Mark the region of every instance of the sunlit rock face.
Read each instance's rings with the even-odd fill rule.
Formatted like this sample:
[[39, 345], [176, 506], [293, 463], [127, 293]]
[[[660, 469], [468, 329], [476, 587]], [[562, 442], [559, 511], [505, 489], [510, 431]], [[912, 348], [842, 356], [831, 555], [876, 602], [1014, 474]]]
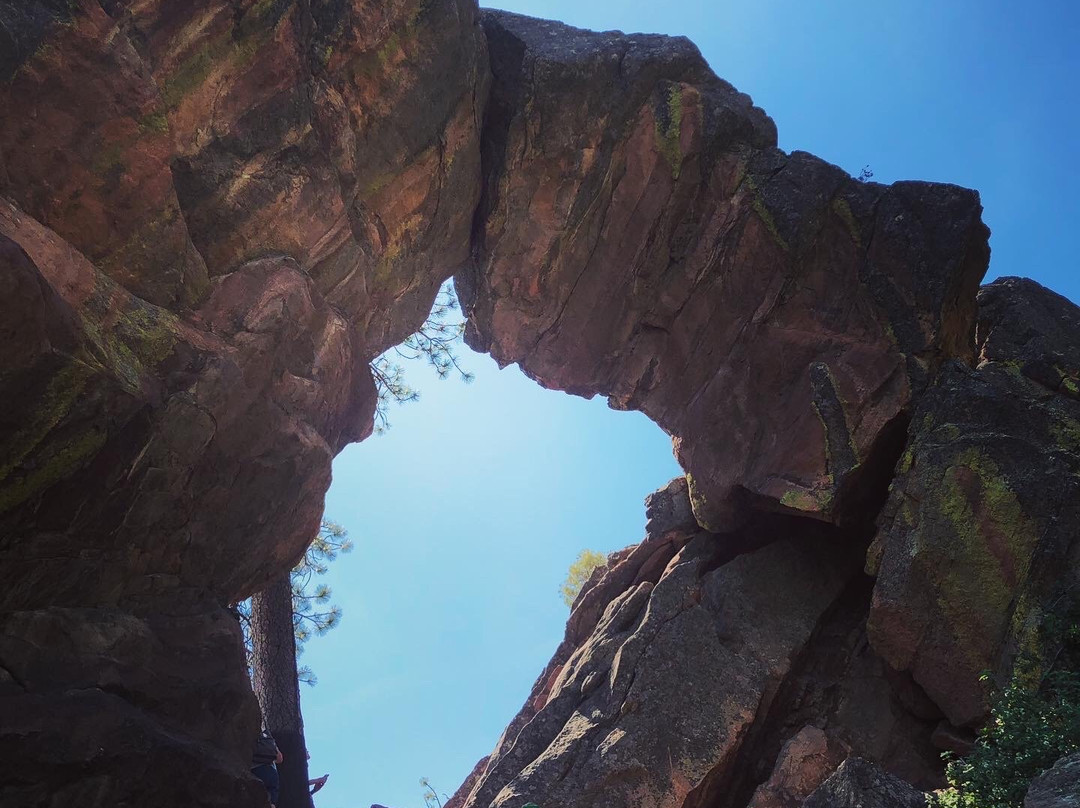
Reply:
[[684, 516], [690, 509], [688, 486], [680, 479], [648, 500], [646, 538], [618, 554], [587, 584], [571, 611], [565, 639], [490, 756], [454, 799], [459, 806], [510, 806], [530, 800], [542, 805], [679, 806], [698, 808], [922, 805], [925, 791], [943, 785], [939, 751], [967, 747], [988, 711], [983, 670], [1004, 684], [1021, 654], [1043, 667], [1056, 658], [1062, 638], [1051, 630], [1054, 621], [1075, 612], [1080, 584], [1080, 534], [1077, 529], [1080, 308], [1031, 281], [1007, 277], [983, 288], [978, 295], [977, 361], [947, 363], [917, 402], [905, 450], [867, 517], [880, 525], [868, 548], [863, 530], [758, 511], [736, 529], [709, 533]]
[[549, 386], [643, 411], [670, 433], [687, 474], [648, 500], [646, 540], [613, 556], [575, 602], [564, 639], [518, 715], [454, 799], [454, 808], [608, 806], [686, 808], [796, 807], [847, 756], [860, 756], [922, 789], [941, 782], [937, 743], [961, 743], [986, 712], [977, 671], [1007, 676], [1017, 652], [1043, 654], [1038, 626], [1076, 587], [1078, 316], [1074, 306], [1027, 281], [1002, 281], [975, 295], [989, 256], [976, 193], [948, 185], [861, 183], [808, 154], [779, 152], [771, 119], [713, 73], [686, 39], [594, 33], [478, 8], [468, 0], [0, 0], [0, 541], [0, 805], [263, 806], [266, 794], [246, 773], [258, 715], [245, 675], [239, 628], [224, 607], [289, 568], [317, 528], [334, 454], [371, 431], [376, 392], [368, 362], [421, 324], [441, 283], [454, 274], [468, 310], [468, 341]]
[[742, 505], [768, 506], [839, 522], [859, 518], [859, 489], [890, 459], [888, 450], [912, 402], [944, 358], [971, 357], [975, 291], [988, 263], [987, 235], [977, 194], [954, 186], [920, 183], [864, 184], [809, 154], [779, 152], [773, 123], [749, 98], [714, 76], [689, 40], [654, 36], [598, 34], [500, 12], [484, 12], [494, 81], [483, 145], [485, 194], [478, 219], [475, 269], [458, 278], [470, 315], [468, 342], [504, 363], [516, 362], [542, 385], [583, 395], [604, 394], [614, 407], [640, 409], [674, 437], [677, 457], [690, 477], [695, 510], [701, 523], [720, 530]]
[[651, 518], [644, 541], [619, 553], [586, 586], [574, 604], [565, 639], [478, 775], [452, 798], [454, 806], [518, 806], [528, 801], [564, 806], [796, 806], [820, 785], [855, 747], [908, 779], [928, 786], [938, 781], [938, 754], [929, 741], [940, 712], [903, 677], [894, 674], [866, 644], [865, 623], [872, 583], [861, 571], [862, 547], [843, 531], [814, 520], [762, 514], [735, 530], [716, 535], [688, 521], [656, 515], [691, 510], [686, 484], [681, 479], [650, 499]]

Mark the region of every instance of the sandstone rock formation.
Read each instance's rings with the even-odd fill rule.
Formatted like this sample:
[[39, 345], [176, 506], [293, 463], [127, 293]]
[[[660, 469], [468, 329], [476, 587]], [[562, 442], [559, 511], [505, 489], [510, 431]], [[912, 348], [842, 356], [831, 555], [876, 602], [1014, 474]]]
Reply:
[[957, 363], [947, 366], [915, 409], [911, 433], [869, 556], [869, 571], [877, 577], [869, 623], [871, 644], [895, 669], [908, 670], [955, 725], [976, 724], [986, 713], [985, 689], [979, 680], [982, 671], [994, 670], [1001, 685], [1017, 653], [1039, 650], [1039, 629], [1050, 611], [1064, 612], [1080, 593], [1080, 312], [1067, 300], [1030, 281], [1006, 278], [984, 288], [979, 294], [978, 363], [975, 368]]
[[977, 193], [948, 185], [860, 183], [811, 155], [778, 151], [774, 123], [746, 97], [714, 75], [688, 40], [594, 32], [477, 8], [470, 0], [0, 0], [0, 530], [0, 805], [260, 806], [266, 796], [245, 771], [258, 714], [245, 677], [238, 628], [223, 607], [290, 567], [316, 529], [334, 454], [370, 433], [376, 393], [368, 362], [420, 325], [440, 285], [453, 274], [469, 316], [467, 341], [550, 387], [643, 411], [670, 433], [687, 475], [650, 499], [646, 540], [614, 556], [578, 596], [562, 643], [521, 711], [453, 804], [702, 808], [798, 805], [850, 752], [924, 789], [941, 783], [937, 746], [962, 744], [986, 712], [977, 672], [1007, 676], [1017, 652], [1043, 653], [1040, 620], [1077, 592], [1076, 484], [1080, 454], [1080, 319], [1074, 306], [1030, 282], [1003, 280], [975, 296], [989, 257]]
[[850, 758], [804, 802], [804, 808], [923, 808], [927, 803], [926, 795], [861, 758]]
[[479, 128], [488, 85], [485, 42], [472, 5], [446, 2], [417, 5], [204, 1], [189, 3], [0, 1], [0, 272], [0, 545], [3, 695], [0, 744], [9, 755], [0, 783], [1, 804], [259, 805], [266, 796], [246, 773], [257, 714], [244, 671], [238, 629], [222, 607], [292, 565], [317, 527], [334, 454], [370, 433], [376, 393], [367, 362], [418, 326], [440, 285], [469, 252], [472, 212], [479, 195]]
[[[861, 572], [862, 545], [842, 530], [811, 520], [764, 514], [732, 532], [717, 535], [675, 519], [652, 518], [645, 541], [617, 557], [575, 603], [564, 642], [468, 792], [453, 797], [464, 806], [515, 806], [528, 801], [566, 806], [681, 805], [694, 806], [797, 805], [837, 767], [847, 748], [864, 749], [914, 780], [934, 784], [937, 768], [929, 738], [939, 713], [926, 700], [907, 708], [908, 693], [866, 646], [864, 625], [871, 584]], [[688, 488], [681, 479], [651, 499], [650, 510], [670, 514], [689, 510]]]
[[1029, 789], [1024, 802], [1024, 808], [1077, 808], [1080, 804], [1080, 752], [1061, 759], [1054, 767], [1036, 779]]
[[856, 182], [841, 170], [805, 153], [778, 151], [774, 125], [747, 97], [713, 75], [694, 46], [685, 39], [592, 33], [501, 12], [484, 12], [494, 81], [483, 143], [485, 196], [479, 212], [475, 268], [458, 279], [470, 315], [468, 341], [503, 363], [516, 362], [543, 385], [583, 395], [605, 394], [614, 407], [640, 409], [674, 437], [678, 458], [690, 477], [696, 515], [702, 524], [722, 532], [739, 504], [766, 505], [836, 521], [860, 519], [862, 487], [888, 465], [908, 407], [944, 358], [969, 358], [974, 295], [989, 258], [977, 194], [956, 187], [905, 182], [890, 187]]
[[[978, 723], [987, 713], [980, 673], [989, 668], [1004, 682], [1020, 650], [1048, 660], [1056, 654], [1039, 631], [1049, 614], [1068, 612], [1080, 591], [1076, 519], [1075, 385], [1080, 309], [1035, 283], [1007, 277], [979, 292], [978, 365], [952, 361], [939, 372], [917, 405], [907, 447], [899, 461], [869, 554], [868, 576], [843, 562], [865, 551], [867, 534], [851, 527], [829, 527], [812, 519], [759, 515], [736, 531], [699, 534], [685, 518], [651, 519], [644, 542], [622, 552], [574, 605], [565, 640], [478, 778], [455, 797], [464, 807], [508, 806], [524, 800], [560, 805], [799, 806], [850, 750], [923, 790], [941, 786], [940, 749], [964, 750], [970, 743], [961, 725]], [[648, 511], [676, 515], [688, 493], [679, 480], [649, 500]], [[816, 797], [819, 805], [859, 804], [854, 783], [872, 763], [852, 763], [840, 796]], [[667, 565], [659, 577], [634, 571], [648, 557]], [[721, 591], [747, 611], [715, 608]], [[759, 654], [773, 661], [765, 677], [753, 665]], [[668, 645], [662, 641], [685, 622], [693, 626]], [[834, 580], [838, 583], [826, 592], [804, 589]], [[687, 562], [703, 557], [696, 575], [687, 572]], [[629, 663], [634, 685], [619, 687]], [[671, 588], [685, 590], [673, 612]], [[664, 628], [655, 638], [648, 627], [659, 618]], [[786, 555], [809, 550], [788, 568]], [[719, 716], [726, 735], [706, 720]], [[923, 794], [904, 784], [905, 798]]]

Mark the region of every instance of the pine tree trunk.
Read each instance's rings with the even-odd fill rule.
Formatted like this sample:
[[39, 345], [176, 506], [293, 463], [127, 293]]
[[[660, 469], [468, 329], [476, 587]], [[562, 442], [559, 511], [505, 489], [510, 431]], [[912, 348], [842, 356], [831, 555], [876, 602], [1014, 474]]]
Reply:
[[290, 578], [287, 574], [273, 582], [262, 592], [252, 597], [251, 624], [254, 651], [253, 658], [253, 679], [255, 692], [261, 706], [265, 726], [272, 733], [284, 760], [278, 764], [281, 787], [277, 808], [312, 808], [313, 804], [308, 792], [308, 765], [300, 707]]

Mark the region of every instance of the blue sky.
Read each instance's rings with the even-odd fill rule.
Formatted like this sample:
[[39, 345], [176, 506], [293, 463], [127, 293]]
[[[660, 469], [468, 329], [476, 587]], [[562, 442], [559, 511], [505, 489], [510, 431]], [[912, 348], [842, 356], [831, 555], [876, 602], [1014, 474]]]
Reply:
[[[338, 458], [326, 514], [348, 528], [357, 550], [337, 561], [327, 578], [345, 615], [338, 630], [311, 641], [302, 661], [313, 667], [321, 683], [302, 692], [313, 775], [332, 773], [317, 801], [320, 808], [362, 808], [375, 801], [396, 808], [420, 808], [419, 777], [427, 775], [442, 790], [452, 792], [513, 716], [560, 639], [566, 612], [557, 591], [567, 567], [582, 548], [610, 551], [641, 539], [644, 496], [678, 473], [667, 438], [643, 416], [539, 388], [514, 368], [499, 371], [490, 359], [463, 350], [465, 364], [477, 374], [473, 385], [436, 381], [422, 366], [410, 370], [422, 401], [391, 411], [391, 432], [348, 449]], [[1021, 273], [1080, 301], [1076, 240], [1080, 232], [1080, 90], [1080, 4], [1062, 1], [1025, 3], [906, 0], [902, 2], [657, 0], [506, 0], [501, 7], [586, 27], [690, 35], [717, 73], [751, 96], [777, 121], [781, 148], [808, 150], [854, 173], [870, 164], [876, 180], [933, 179], [978, 188], [993, 235], [990, 277]]]

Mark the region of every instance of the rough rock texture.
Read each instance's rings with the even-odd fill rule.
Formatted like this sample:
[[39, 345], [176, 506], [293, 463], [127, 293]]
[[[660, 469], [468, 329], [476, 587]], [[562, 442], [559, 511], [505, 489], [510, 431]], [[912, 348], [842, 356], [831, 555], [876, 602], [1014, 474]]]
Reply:
[[757, 788], [747, 808], [797, 808], [845, 759], [845, 751], [823, 731], [817, 727], [807, 726], [784, 744], [769, 780]]
[[890, 775], [868, 761], [856, 757], [847, 759], [803, 804], [803, 808], [925, 808], [928, 795], [913, 788], [903, 781]]
[[215, 806], [260, 805], [265, 796], [259, 783], [245, 777], [249, 760], [237, 750], [250, 750], [252, 733], [258, 729], [258, 711], [252, 700], [235, 619], [224, 609], [185, 615], [157, 614], [141, 619], [119, 609], [54, 608], [10, 613], [0, 616], [0, 806], [198, 805]]
[[376, 393], [367, 362], [420, 325], [439, 286], [469, 254], [473, 211], [480, 194], [479, 130], [488, 81], [485, 41], [471, 3], [293, 2], [286, 0], [201, 0], [185, 3], [78, 0], [0, 0], [0, 262], [0, 626], [0, 746], [8, 756], [0, 773], [0, 803], [7, 805], [261, 805], [266, 793], [246, 775], [257, 713], [245, 674], [238, 630], [223, 607], [292, 565], [316, 530], [334, 454], [370, 433]]
[[[624, 592], [605, 611], [591, 637], [565, 662], [541, 710], [519, 733], [505, 754], [494, 754], [466, 805], [516, 806], [527, 801], [565, 806], [594, 806], [679, 804], [719, 766], [732, 763], [759, 711], [791, 667], [824, 612], [841, 590], [852, 559], [818, 557], [819, 544], [782, 540], [710, 570], [728, 554], [722, 538], [702, 532], [681, 549], [655, 584], [645, 580]], [[743, 539], [750, 544], [765, 538], [755, 531]], [[758, 631], [762, 641], [751, 644], [747, 640]], [[768, 602], [770, 621], [760, 622]], [[782, 531], [781, 525], [760, 530]]]
[[955, 725], [977, 724], [986, 713], [985, 688], [978, 680], [985, 669], [1007, 677], [1017, 652], [1042, 653], [1037, 632], [1049, 611], [1064, 613], [1080, 589], [1080, 309], [1032, 281], [1006, 277], [980, 291], [979, 362], [975, 369], [956, 363], [947, 367], [915, 410], [909, 444], [900, 463], [869, 560], [870, 571], [878, 576], [869, 623], [870, 638], [876, 650], [895, 668], [909, 671]]
[[674, 437], [678, 458], [690, 477], [696, 515], [702, 524], [719, 531], [747, 501], [838, 521], [861, 519], [861, 488], [895, 460], [890, 453], [909, 406], [944, 358], [970, 356], [975, 290], [987, 266], [988, 251], [978, 195], [958, 187], [920, 183], [864, 184], [811, 155], [778, 151], [774, 125], [749, 99], [713, 75], [695, 47], [685, 39], [593, 33], [502, 12], [484, 11], [494, 80], [483, 144], [485, 195], [478, 220], [475, 268], [457, 278], [469, 314], [468, 342], [504, 364], [514, 362], [545, 386], [588, 396], [601, 393], [614, 407], [640, 409]]
[[688, 489], [681, 478], [649, 499], [647, 538], [619, 554], [580, 594], [568, 621], [566, 638], [483, 767], [451, 800], [457, 806], [517, 806], [527, 801], [556, 806], [691, 806], [796, 805], [838, 766], [849, 746], [865, 750], [911, 779], [937, 785], [936, 754], [928, 740], [938, 713], [932, 705], [913, 700], [867, 647], [862, 626], [869, 603], [869, 584], [859, 570], [861, 547], [839, 531], [811, 520], [763, 515], [727, 535], [705, 532], [689, 521]]
[[[206, 296], [206, 277], [229, 273], [246, 260], [276, 253], [288, 254], [316, 280], [319, 291], [348, 313], [375, 353], [407, 336], [428, 311], [437, 287], [468, 254], [473, 209], [479, 194], [479, 129], [487, 83], [486, 50], [474, 7], [466, 0], [427, 2], [248, 0], [201, 0], [189, 3], [32, 0], [38, 19], [58, 9], [44, 41], [22, 48], [9, 82], [0, 85], [0, 107], [22, 111], [0, 121], [0, 192], [76, 247], [129, 290], [156, 304], [190, 304]], [[13, 29], [30, 37], [42, 26], [19, 19]], [[1, 18], [28, 13], [6, 0]]]
[[215, 281], [203, 307], [182, 319], [125, 291], [54, 234], [8, 203], [0, 206], [3, 281], [12, 294], [2, 296], [16, 331], [2, 379], [10, 403], [0, 420], [4, 428], [0, 490], [0, 557], [10, 582], [0, 591], [0, 608], [23, 609], [49, 605], [136, 605], [145, 598], [209, 590], [224, 601], [244, 593], [299, 553], [319, 517], [332, 455], [369, 430], [375, 390], [348, 323], [330, 307], [289, 257], [258, 259]]
[[[0, 803], [6, 805], [261, 806], [266, 796], [245, 771], [258, 715], [245, 677], [237, 627], [223, 607], [290, 567], [316, 529], [335, 452], [370, 433], [376, 393], [368, 362], [421, 324], [441, 283], [453, 274], [469, 311], [468, 341], [548, 386], [642, 411], [671, 434], [686, 475], [649, 499], [645, 540], [612, 556], [576, 599], [564, 640], [493, 751], [454, 798], [454, 808], [653, 806], [668, 808], [794, 807], [850, 750], [924, 790], [940, 785], [939, 747], [962, 747], [986, 711], [976, 674], [986, 667], [1005, 677], [1017, 652], [1044, 653], [1037, 627], [1079, 584], [1080, 316], [1071, 304], [1026, 281], [1004, 280], [975, 295], [989, 256], [976, 193], [948, 185], [860, 183], [809, 154], [779, 152], [771, 120], [712, 72], [687, 40], [583, 31], [500, 12], [481, 12], [468, 0], [0, 0], [0, 454]], [[851, 760], [815, 793], [852, 794], [880, 776]]]
[[1080, 804], [1080, 752], [1058, 760], [1055, 766], [1032, 782], [1024, 801], [1024, 808], [1078, 808]]

